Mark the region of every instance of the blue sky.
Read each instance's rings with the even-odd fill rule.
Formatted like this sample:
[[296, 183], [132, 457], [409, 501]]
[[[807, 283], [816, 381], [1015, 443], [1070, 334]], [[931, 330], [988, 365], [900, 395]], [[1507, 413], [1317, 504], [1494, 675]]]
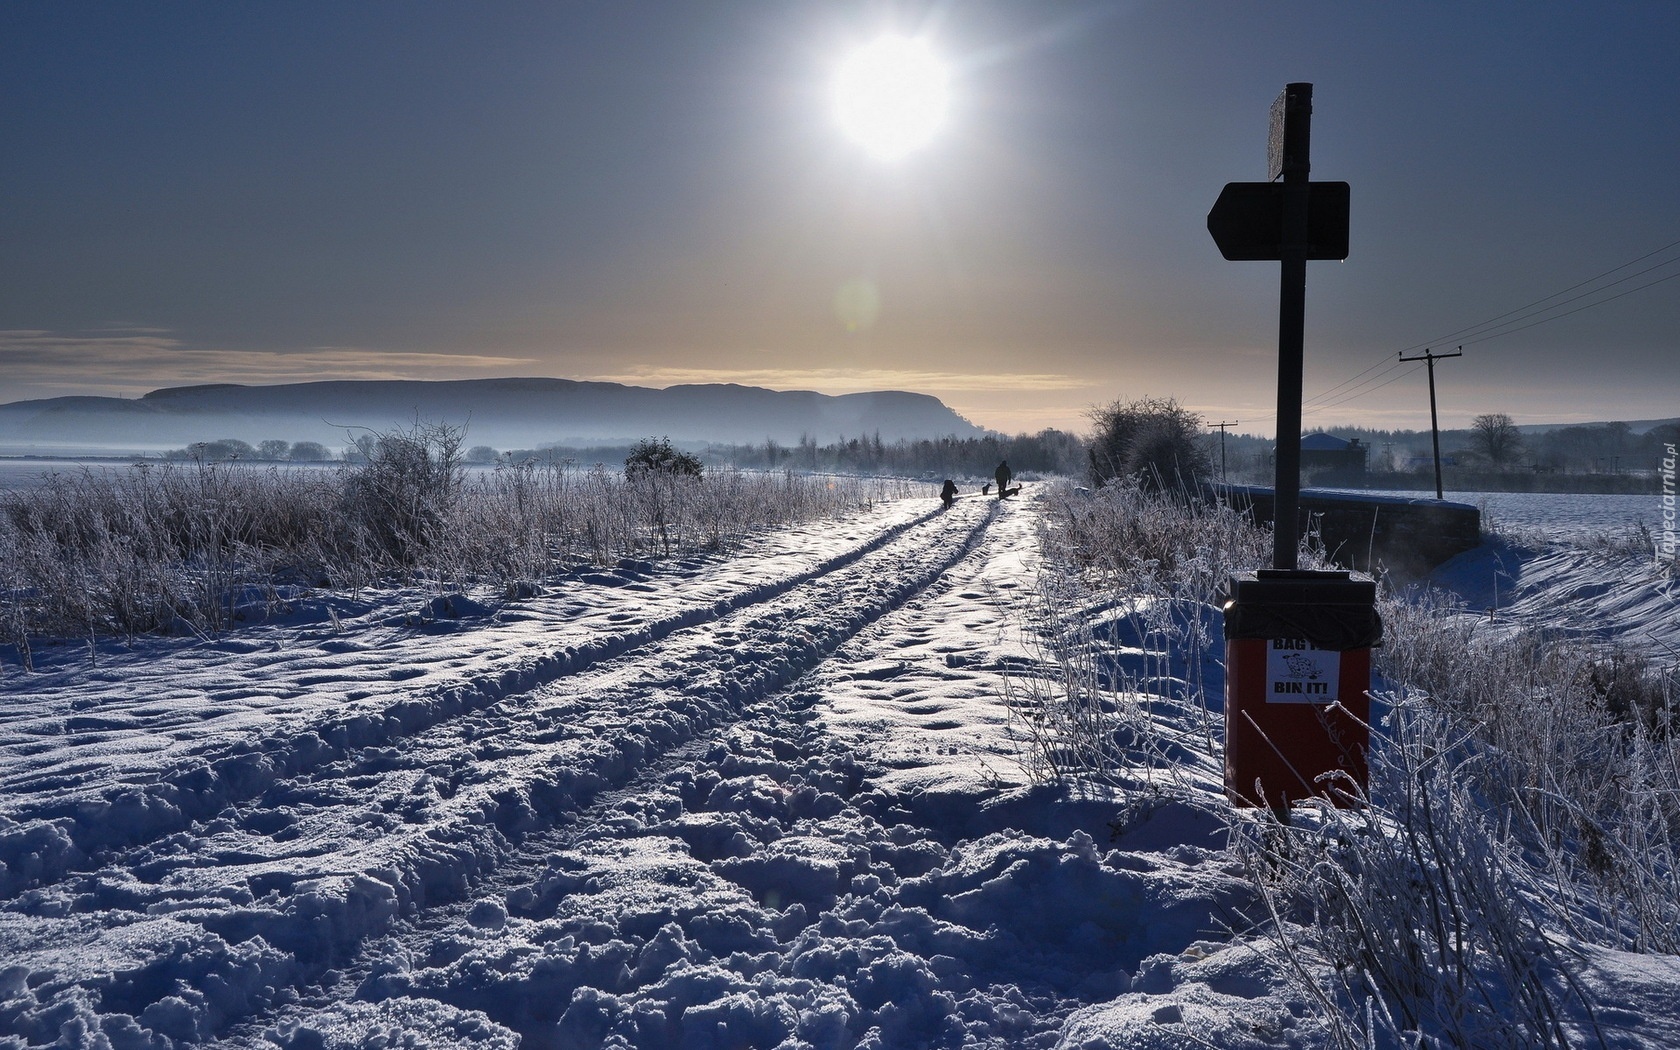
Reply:
[[[1277, 265], [1224, 262], [1205, 231], [1205, 215], [1225, 181], [1264, 179], [1267, 109], [1287, 81], [1314, 83], [1313, 175], [1352, 184], [1350, 259], [1308, 268], [1307, 423], [1427, 427], [1424, 375], [1385, 370], [1397, 351], [1466, 344], [1465, 357], [1438, 367], [1444, 424], [1499, 410], [1528, 423], [1680, 414], [1680, 280], [1639, 287], [1680, 271], [1680, 246], [1617, 269], [1680, 238], [1680, 5], [1669, 3], [1070, 3], [1036, 2], [192, 3], [66, 4], [16, 0], [0, 8], [0, 401], [75, 393], [128, 394], [184, 383], [542, 375], [645, 383], [728, 381], [835, 392], [896, 387], [934, 393], [978, 423], [1008, 431], [1083, 426], [1087, 407], [1119, 398], [1164, 394], [1253, 432], [1270, 431], [1275, 379]], [[887, 30], [925, 36], [952, 68], [948, 122], [915, 154], [883, 164], [844, 138], [833, 120], [827, 84], [844, 55]], [[1454, 334], [1614, 269], [1604, 282], [1657, 268], [1558, 309], [1590, 308], [1495, 339]], [[880, 307], [862, 325], [835, 304], [861, 287]]]

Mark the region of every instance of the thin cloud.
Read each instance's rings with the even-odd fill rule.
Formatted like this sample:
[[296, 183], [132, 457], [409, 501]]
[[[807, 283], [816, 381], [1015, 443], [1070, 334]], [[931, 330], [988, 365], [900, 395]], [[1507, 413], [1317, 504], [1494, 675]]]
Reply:
[[1091, 381], [1060, 374], [983, 373], [977, 374], [887, 369], [714, 369], [644, 367], [617, 374], [598, 374], [580, 378], [630, 384], [663, 386], [689, 384], [732, 383], [776, 389], [812, 389], [827, 393], [868, 391], [890, 389], [977, 392], [1076, 390], [1091, 387]]
[[188, 346], [162, 329], [128, 328], [76, 333], [16, 329], [0, 331], [0, 366], [5, 367], [10, 391], [28, 398], [66, 395], [134, 396], [163, 387], [217, 383], [261, 385], [327, 380], [455, 379], [533, 369], [535, 362], [527, 358], [471, 354], [390, 351], [353, 347], [326, 346], [278, 350], [231, 350]]

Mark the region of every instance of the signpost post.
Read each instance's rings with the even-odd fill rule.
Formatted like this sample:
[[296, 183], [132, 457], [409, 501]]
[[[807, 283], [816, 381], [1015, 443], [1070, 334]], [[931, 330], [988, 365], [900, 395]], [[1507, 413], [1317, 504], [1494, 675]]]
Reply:
[[1297, 567], [1300, 448], [1306, 261], [1347, 258], [1350, 190], [1347, 182], [1309, 182], [1309, 154], [1312, 84], [1291, 83], [1273, 104], [1268, 156], [1269, 175], [1283, 183], [1227, 183], [1208, 216], [1207, 227], [1226, 260], [1241, 261], [1281, 260], [1279, 331], [1279, 377], [1277, 393], [1277, 441], [1275, 463], [1273, 568], [1290, 569]]
[[1227, 183], [1207, 218], [1208, 229], [1226, 259], [1281, 261], [1273, 567], [1232, 576], [1223, 613], [1227, 653], [1225, 789], [1234, 804], [1285, 807], [1306, 795], [1323, 792], [1344, 803], [1360, 796], [1367, 779], [1370, 648], [1382, 638], [1372, 578], [1351, 572], [1302, 570], [1297, 565], [1306, 262], [1316, 259], [1344, 259], [1348, 252], [1349, 187], [1346, 183], [1309, 181], [1310, 83], [1289, 83], [1272, 107], [1267, 183]]

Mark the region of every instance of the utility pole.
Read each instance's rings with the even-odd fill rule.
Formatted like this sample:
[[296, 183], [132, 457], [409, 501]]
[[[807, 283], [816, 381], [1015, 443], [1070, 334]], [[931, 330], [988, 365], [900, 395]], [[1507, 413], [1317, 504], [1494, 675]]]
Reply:
[[1223, 485], [1227, 482], [1226, 473], [1226, 429], [1236, 425], [1241, 421], [1230, 421], [1208, 424], [1212, 428], [1217, 428], [1220, 432], [1221, 460], [1221, 481]]
[[1442, 474], [1433, 365], [1436, 360], [1462, 356], [1462, 345], [1455, 353], [1436, 355], [1426, 348], [1425, 354], [1417, 357], [1407, 358], [1402, 353], [1399, 357], [1400, 362], [1427, 361], [1430, 396], [1433, 452], [1437, 499], [1444, 499], [1442, 483]]

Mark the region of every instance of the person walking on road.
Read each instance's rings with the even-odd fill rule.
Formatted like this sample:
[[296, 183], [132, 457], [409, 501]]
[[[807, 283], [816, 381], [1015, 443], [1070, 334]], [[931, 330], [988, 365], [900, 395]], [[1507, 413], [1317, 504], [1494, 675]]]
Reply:
[[1001, 499], [1008, 495], [1009, 485], [1012, 477], [1012, 473], [1006, 459], [998, 465], [994, 475], [998, 489], [998, 498]]
[[958, 492], [958, 488], [951, 479], [946, 479], [943, 486], [940, 497], [946, 510], [949, 510], [952, 506]]

